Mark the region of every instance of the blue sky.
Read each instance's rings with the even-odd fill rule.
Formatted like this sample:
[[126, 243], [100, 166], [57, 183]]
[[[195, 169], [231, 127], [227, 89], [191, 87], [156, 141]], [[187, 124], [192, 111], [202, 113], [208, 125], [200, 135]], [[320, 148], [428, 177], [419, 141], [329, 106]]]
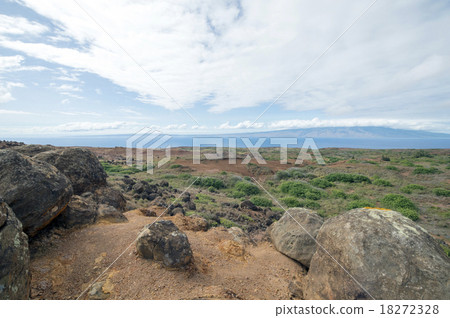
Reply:
[[154, 127], [168, 133], [203, 133], [339, 126], [380, 126], [450, 133], [450, 44], [447, 33], [450, 28], [450, 8], [447, 1], [408, 0], [395, 2], [379, 0], [266, 112], [260, 116], [357, 17], [372, 4], [373, 0], [367, 1], [196, 1], [159, 2], [149, 1], [22, 0], [18, 1], [2, 0], [0, 8], [0, 139], [18, 136], [105, 134], [133, 133], [144, 127]]

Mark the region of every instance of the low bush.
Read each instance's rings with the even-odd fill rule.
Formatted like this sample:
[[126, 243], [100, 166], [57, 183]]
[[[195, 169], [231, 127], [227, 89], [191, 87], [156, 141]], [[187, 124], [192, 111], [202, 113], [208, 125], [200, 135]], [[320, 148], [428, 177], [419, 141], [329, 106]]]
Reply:
[[378, 185], [376, 186], [392, 187], [393, 185], [390, 181], [382, 179], [377, 179], [375, 180], [374, 180], [373, 184]]
[[345, 199], [347, 198], [347, 194], [341, 190], [333, 190], [331, 194], [332, 197], [335, 198], [340, 198]]
[[220, 189], [225, 188], [225, 183], [220, 179], [212, 177], [201, 177], [194, 182], [194, 185], [207, 188], [212, 187], [216, 189]]
[[101, 164], [106, 172], [109, 174], [117, 173], [120, 174], [127, 174], [125, 175], [138, 173], [147, 170], [147, 166], [143, 166], [143, 170], [140, 170], [135, 167], [137, 166], [131, 166], [115, 165], [105, 162], [101, 162]]
[[381, 201], [383, 207], [400, 212], [400, 213], [409, 218], [415, 221], [419, 218], [418, 209], [414, 203], [409, 199], [402, 195], [398, 194], [387, 194]]
[[415, 184], [410, 184], [405, 186], [401, 188], [400, 187], [400, 191], [404, 193], [410, 194], [415, 190], [425, 190], [425, 187], [421, 185]]
[[399, 171], [399, 168], [395, 166], [389, 165], [390, 166], [386, 166], [386, 169], [393, 171]]
[[228, 228], [234, 227], [238, 227], [238, 225], [232, 221], [225, 218], [220, 218], [220, 224], [225, 227]]
[[322, 196], [322, 192], [305, 183], [296, 181], [285, 181], [287, 182], [283, 182], [280, 186], [280, 191], [295, 197], [302, 198], [306, 198], [314, 200], [319, 200]]
[[350, 202], [346, 205], [346, 209], [351, 210], [351, 209], [367, 207], [372, 207], [373, 205], [374, 204], [370, 201], [365, 199], [357, 199], [359, 200], [354, 200]]
[[173, 169], [181, 168], [183, 166], [180, 164], [173, 164], [168, 168]]
[[250, 200], [251, 202], [257, 206], [266, 207], [272, 207], [273, 205], [273, 201], [267, 198], [261, 197], [252, 197]]
[[324, 189], [333, 186], [333, 183], [332, 183], [327, 180], [323, 178], [315, 178], [310, 181], [310, 184], [316, 187]]
[[238, 182], [237, 182], [234, 187], [235, 189], [236, 190], [243, 193], [248, 196], [255, 195], [259, 194], [261, 192], [260, 188], [256, 185], [250, 182], [242, 181]]
[[434, 190], [433, 188], [433, 193], [437, 196], [439, 196], [450, 197], [450, 190], [445, 189], [441, 188], [435, 188]]
[[365, 176], [356, 174], [338, 173], [333, 173], [328, 175], [324, 178], [328, 181], [333, 182], [358, 183], [371, 183], [371, 179]]
[[303, 205], [301, 205], [299, 200], [293, 197], [286, 197], [281, 200], [286, 206], [290, 208], [293, 207], [300, 207]]
[[419, 151], [415, 152], [414, 157], [416, 158], [420, 158], [424, 157], [428, 158], [432, 158], [433, 156], [432, 154], [424, 150], [417, 150]]
[[413, 171], [413, 174], [435, 174], [440, 173], [442, 172], [438, 169], [434, 167], [427, 168], [422, 166], [418, 166], [420, 167], [416, 167]]

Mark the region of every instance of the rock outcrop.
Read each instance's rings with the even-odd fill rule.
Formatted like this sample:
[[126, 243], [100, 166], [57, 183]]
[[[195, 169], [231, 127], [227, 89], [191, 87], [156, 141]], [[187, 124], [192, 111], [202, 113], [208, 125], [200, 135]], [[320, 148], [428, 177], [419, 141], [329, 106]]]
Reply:
[[127, 201], [121, 192], [111, 187], [102, 187], [94, 191], [94, 193], [95, 201], [99, 204], [104, 204], [113, 207], [117, 210], [121, 212], [125, 212], [126, 210]]
[[[409, 219], [394, 211], [374, 209], [355, 209], [330, 219], [325, 222], [318, 233], [317, 240], [325, 249], [318, 248], [312, 259], [310, 267], [305, 284], [305, 299], [312, 299], [378, 299], [450, 299], [450, 286], [448, 274], [450, 270], [450, 261], [438, 244], [426, 231]], [[349, 272], [360, 285], [360, 286], [350, 277]]]
[[32, 157], [40, 153], [53, 150], [57, 149], [53, 146], [47, 145], [38, 145], [32, 144], [30, 145], [22, 145], [15, 147], [14, 147], [10, 149], [20, 153], [27, 156]]
[[67, 149], [57, 150], [52, 151], [42, 152], [33, 157], [36, 160], [46, 162], [54, 166], [66, 176], [68, 177], [72, 184], [74, 192], [74, 194], [79, 195], [85, 192], [92, 191], [106, 185], [106, 181], [107, 175], [96, 156], [89, 150], [80, 148], [79, 148], [71, 148]]
[[73, 193], [72, 187], [70, 181], [57, 169], [53, 166], [47, 163], [34, 160], [15, 151], [9, 150], [0, 150], [0, 195], [4, 200], [13, 210], [17, 218], [21, 221], [25, 233], [32, 236], [52, 221], [67, 205]]
[[192, 251], [187, 236], [174, 225], [172, 221], [162, 220], [146, 226], [140, 234], [137, 241], [136, 246], [139, 255], [146, 259], [152, 259], [156, 261], [161, 261], [164, 266], [170, 268], [180, 268], [184, 267], [190, 263], [192, 258]]
[[15, 216], [11, 208], [0, 198], [0, 300], [15, 299], [13, 300], [24, 299], [28, 299], [30, 292], [30, 284], [31, 278], [29, 270], [29, 265], [30, 259], [27, 234], [23, 233], [21, 222]]
[[305, 266], [309, 267], [313, 256], [316, 251], [316, 243], [315, 239], [323, 223], [323, 218], [313, 211], [301, 208], [291, 208], [281, 218], [279, 221], [274, 224], [270, 233], [271, 239], [276, 249], [287, 256], [299, 262]]

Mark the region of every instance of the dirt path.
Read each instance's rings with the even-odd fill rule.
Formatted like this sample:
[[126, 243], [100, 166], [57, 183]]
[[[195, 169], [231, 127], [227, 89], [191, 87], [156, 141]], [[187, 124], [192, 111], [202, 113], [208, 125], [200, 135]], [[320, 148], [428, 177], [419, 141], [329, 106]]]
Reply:
[[[223, 228], [213, 228], [206, 232], [185, 231], [189, 239], [194, 255], [194, 262], [188, 270], [167, 270], [158, 263], [140, 258], [136, 254], [134, 245], [98, 280], [104, 282], [103, 291], [108, 299], [191, 299], [206, 298], [273, 299], [289, 299], [288, 285], [293, 279], [302, 280], [303, 270], [297, 263], [276, 251], [269, 243], [263, 242], [256, 246], [246, 247], [245, 256], [234, 256], [220, 247], [225, 242], [234, 238]], [[130, 222], [117, 224], [98, 224], [68, 233], [60, 238], [58, 242], [44, 252], [32, 258], [32, 297], [36, 299], [76, 299], [105, 268], [135, 239], [143, 226], [153, 222], [155, 218], [146, 217], [135, 210], [125, 213]]]

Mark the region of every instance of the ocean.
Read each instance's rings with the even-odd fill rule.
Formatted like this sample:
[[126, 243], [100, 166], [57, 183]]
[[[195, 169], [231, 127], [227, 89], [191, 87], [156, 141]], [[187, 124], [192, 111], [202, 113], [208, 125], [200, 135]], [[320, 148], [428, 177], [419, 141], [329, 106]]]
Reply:
[[[313, 138], [314, 141], [318, 148], [352, 148], [375, 149], [450, 149], [450, 139], [430, 138], [431, 139], [421, 138]], [[59, 137], [38, 137], [16, 138], [13, 140], [23, 142], [27, 144], [49, 144], [57, 146], [65, 146], [106, 147], [110, 148], [117, 147], [126, 147], [126, 142], [130, 135], [108, 135], [106, 136], [81, 136]], [[229, 142], [229, 137], [213, 136], [189, 136], [173, 135], [167, 142], [156, 148], [177, 147], [193, 147], [193, 138], [203, 138], [208, 137], [219, 138], [223, 138], [223, 146], [228, 148]], [[279, 145], [270, 142], [270, 138], [266, 138], [261, 147], [278, 147]], [[297, 144], [288, 145], [288, 147], [295, 148], [302, 147], [305, 138], [298, 138]], [[236, 140], [236, 144], [238, 148], [245, 147], [244, 142], [238, 137], [233, 136]], [[250, 140], [254, 145], [258, 139], [251, 136]], [[205, 144], [200, 147], [212, 146], [210, 144]], [[150, 145], [149, 148], [155, 148]]]

